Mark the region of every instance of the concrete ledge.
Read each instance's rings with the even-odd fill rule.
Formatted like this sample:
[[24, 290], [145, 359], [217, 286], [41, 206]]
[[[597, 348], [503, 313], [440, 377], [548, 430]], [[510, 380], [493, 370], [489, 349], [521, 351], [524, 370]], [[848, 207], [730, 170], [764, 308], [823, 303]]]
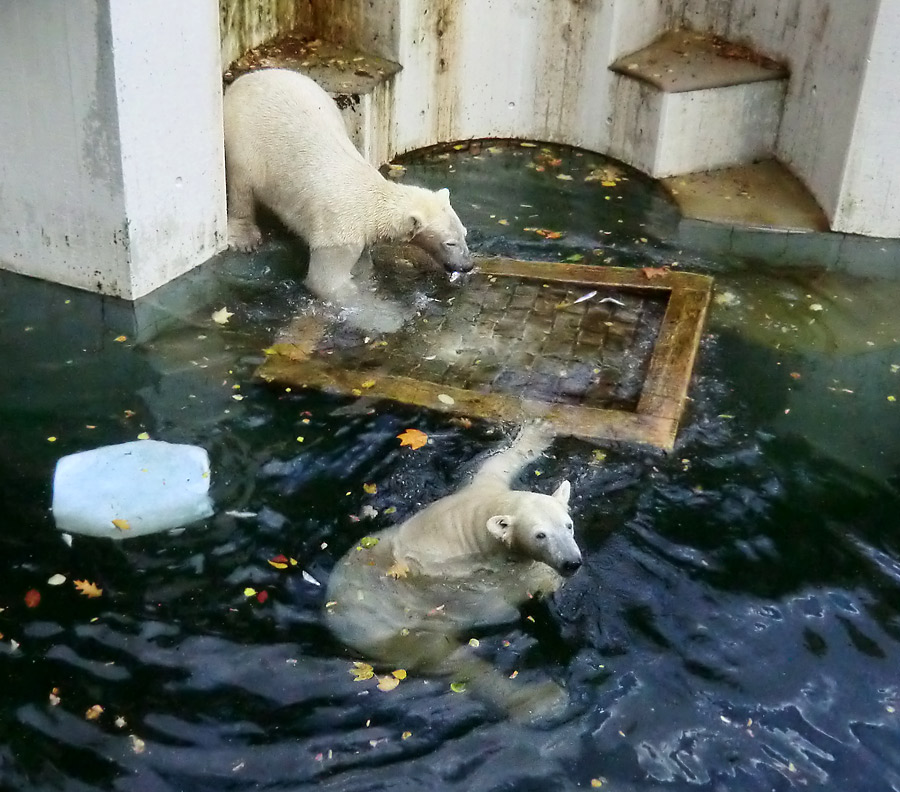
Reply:
[[727, 41], [719, 37], [685, 30], [667, 32], [650, 46], [615, 61], [610, 67], [612, 71], [645, 82], [666, 93], [688, 92], [748, 84], [788, 78], [788, 71], [784, 66], [740, 44]]

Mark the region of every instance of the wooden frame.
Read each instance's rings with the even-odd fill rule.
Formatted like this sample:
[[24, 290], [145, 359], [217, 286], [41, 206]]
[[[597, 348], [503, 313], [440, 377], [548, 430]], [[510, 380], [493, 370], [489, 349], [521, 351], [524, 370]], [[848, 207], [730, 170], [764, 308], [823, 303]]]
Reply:
[[668, 293], [667, 305], [637, 406], [633, 411], [551, 403], [500, 393], [482, 393], [402, 376], [382, 376], [372, 384], [371, 373], [343, 370], [322, 360], [309, 358], [318, 339], [277, 345], [257, 373], [265, 381], [300, 387], [309, 387], [349, 394], [366, 394], [451, 413], [512, 422], [538, 418], [551, 422], [560, 432], [585, 438], [638, 442], [669, 450], [673, 448], [711, 295], [712, 279], [702, 275], [666, 270], [653, 270], [650, 278], [645, 270], [573, 264], [535, 262], [495, 258], [480, 260], [477, 271], [486, 276], [527, 278], [551, 282]]

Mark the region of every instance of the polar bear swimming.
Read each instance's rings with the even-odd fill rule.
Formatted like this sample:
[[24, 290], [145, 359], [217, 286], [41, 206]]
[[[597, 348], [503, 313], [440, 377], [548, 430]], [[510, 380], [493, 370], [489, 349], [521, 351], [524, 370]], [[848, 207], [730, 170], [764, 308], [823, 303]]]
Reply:
[[550, 436], [541, 426], [526, 425], [509, 448], [486, 459], [466, 487], [431, 504], [402, 523], [368, 537], [342, 557], [331, 574], [327, 589], [326, 624], [341, 641], [366, 657], [407, 669], [451, 675], [457, 680], [465, 680], [476, 695], [519, 717], [556, 710], [567, 698], [554, 682], [530, 686], [507, 679], [465, 644], [466, 632], [514, 622], [520, 617], [519, 608], [533, 596], [551, 594], [583, 564], [568, 511], [570, 484], [565, 480], [552, 495], [510, 489], [513, 478], [549, 445]]
[[361, 156], [350, 140], [341, 114], [332, 98], [310, 78], [291, 70], [269, 69], [243, 74], [225, 91], [224, 110], [229, 245], [249, 252], [262, 241], [254, 209], [259, 202], [310, 245], [310, 262], [305, 284], [320, 298], [343, 303], [357, 290], [349, 275], [358, 261], [360, 271], [370, 268], [369, 246], [378, 242], [407, 241], [425, 250], [449, 271], [470, 271], [472, 263], [466, 241], [466, 231], [450, 204], [448, 189], [434, 191], [389, 181]]

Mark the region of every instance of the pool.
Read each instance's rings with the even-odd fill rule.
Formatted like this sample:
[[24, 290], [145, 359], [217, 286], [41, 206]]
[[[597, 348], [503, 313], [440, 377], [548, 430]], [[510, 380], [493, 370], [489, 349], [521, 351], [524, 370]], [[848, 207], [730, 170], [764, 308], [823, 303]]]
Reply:
[[[572, 704], [566, 717], [540, 724], [512, 722], [443, 679], [410, 674], [389, 692], [353, 678], [354, 656], [323, 627], [324, 584], [333, 565], [360, 537], [386, 527], [460, 486], [478, 456], [502, 445], [511, 429], [373, 399], [267, 386], [253, 376], [274, 336], [309, 300], [297, 281], [302, 250], [278, 234], [253, 256], [229, 254], [131, 308], [100, 297], [0, 272], [0, 478], [5, 516], [0, 545], [6, 573], [0, 582], [0, 670], [6, 682], [0, 708], [0, 786], [10, 789], [111, 790], [564, 790], [597, 787], [619, 790], [896, 789], [900, 783], [900, 495], [900, 284], [853, 279], [836, 272], [771, 269], [764, 261], [698, 257], [678, 246], [678, 214], [652, 182], [594, 155], [562, 147], [485, 145], [425, 153], [404, 162], [403, 180], [449, 188], [476, 253], [556, 261], [572, 259], [623, 266], [673, 266], [716, 276], [717, 292], [675, 452], [560, 438], [520, 485], [549, 493], [563, 477], [573, 481], [573, 515], [586, 563], [549, 604], [535, 602], [512, 627], [479, 636], [481, 654], [525, 684], [551, 679], [567, 688]], [[113, 543], [76, 536], [69, 545], [55, 529], [49, 508], [53, 467], [62, 455], [144, 435], [204, 446], [210, 453], [215, 516], [181, 531]], [[422, 448], [401, 447], [397, 436], [412, 427], [429, 435]], [[84, 596], [73, 581], [95, 583], [102, 596]], [[211, 317], [224, 306], [232, 315], [221, 325]]]

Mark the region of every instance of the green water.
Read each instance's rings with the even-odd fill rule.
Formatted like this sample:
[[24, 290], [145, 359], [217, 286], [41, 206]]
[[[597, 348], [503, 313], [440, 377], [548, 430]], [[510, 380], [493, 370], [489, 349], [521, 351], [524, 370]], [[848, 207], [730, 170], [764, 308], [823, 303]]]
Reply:
[[[573, 513], [586, 564], [549, 605], [534, 605], [517, 624], [481, 638], [482, 656], [527, 683], [552, 679], [568, 689], [573, 711], [561, 722], [535, 727], [509, 722], [442, 679], [411, 676], [387, 694], [352, 678], [352, 656], [322, 626], [323, 591], [300, 574], [323, 583], [336, 560], [362, 536], [394, 523], [460, 486], [477, 455], [501, 445], [512, 427], [462, 426], [447, 416], [393, 404], [264, 386], [252, 374], [276, 332], [309, 301], [297, 280], [303, 253], [279, 236], [253, 257], [228, 255], [136, 307], [0, 272], [0, 494], [4, 516], [0, 547], [6, 573], [0, 581], [0, 788], [32, 790], [576, 790], [599, 778], [607, 789], [888, 790], [900, 785], [900, 537], [900, 406], [899, 285], [811, 272], [778, 273], [759, 262], [702, 259], [678, 247], [677, 214], [654, 186], [630, 172], [612, 188], [583, 178], [606, 162], [566, 149], [514, 148], [426, 157], [407, 164], [406, 181], [448, 187], [476, 252], [553, 260], [575, 257], [627, 266], [672, 265], [716, 275], [718, 290], [674, 454], [628, 445], [593, 445], [562, 437], [520, 483], [548, 493], [564, 476], [573, 483]], [[201, 445], [210, 452], [216, 515], [182, 531], [113, 543], [76, 536], [69, 547], [56, 531], [49, 507], [54, 464], [62, 454], [134, 439], [145, 432], [153, 438]], [[411, 426], [427, 433], [432, 442], [415, 452], [400, 447], [396, 435]], [[92, 580], [104, 591], [96, 600], [78, 594], [72, 580]], [[280, 553], [298, 560], [298, 566], [279, 571], [267, 562]], [[210, 318], [222, 306], [234, 313], [225, 326]], [[32, 588], [42, 595], [36, 608], [24, 602]], [[550, 240], [525, 227], [563, 232]]]

